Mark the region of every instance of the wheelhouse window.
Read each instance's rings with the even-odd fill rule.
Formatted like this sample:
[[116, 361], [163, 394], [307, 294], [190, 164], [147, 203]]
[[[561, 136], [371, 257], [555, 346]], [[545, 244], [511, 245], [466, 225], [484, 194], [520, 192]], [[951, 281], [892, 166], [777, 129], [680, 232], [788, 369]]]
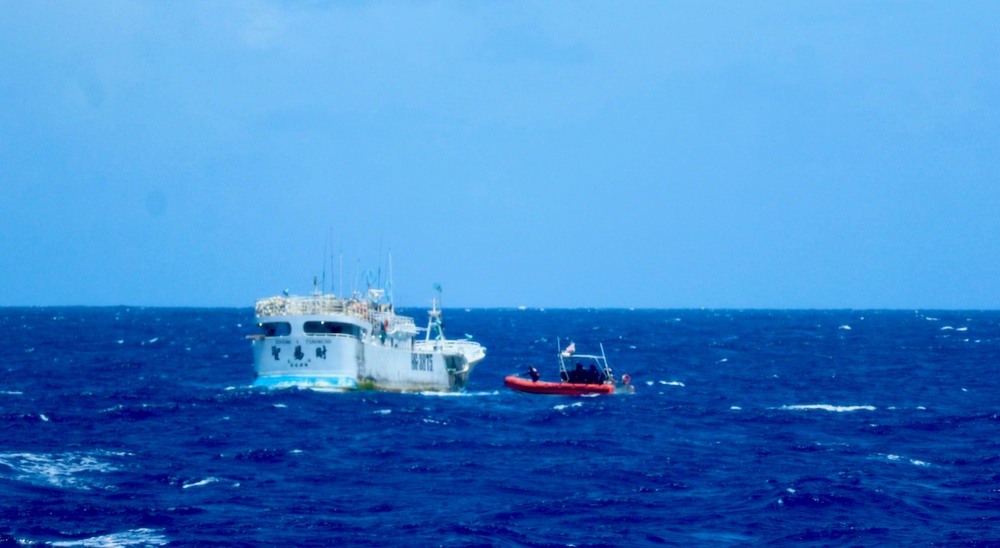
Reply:
[[287, 322], [266, 322], [264, 323], [259, 323], [258, 326], [262, 331], [263, 335], [266, 337], [271, 337], [288, 336], [291, 332], [291, 325]]
[[308, 321], [303, 325], [304, 331], [307, 335], [334, 335], [343, 334], [357, 336], [356, 327], [335, 322], [317, 321]]

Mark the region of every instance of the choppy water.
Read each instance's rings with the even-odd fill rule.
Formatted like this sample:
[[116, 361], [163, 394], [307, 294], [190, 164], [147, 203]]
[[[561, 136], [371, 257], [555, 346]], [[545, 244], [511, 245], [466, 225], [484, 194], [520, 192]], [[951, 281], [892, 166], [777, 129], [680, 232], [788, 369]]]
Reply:
[[[450, 335], [473, 334], [489, 351], [463, 395], [319, 392], [251, 389], [250, 309], [0, 308], [0, 344], [4, 358], [0, 395], [0, 545], [103, 546], [209, 546], [444, 545], [545, 546], [660, 545], [1000, 545], [1000, 312], [799, 311], [450, 310], [445, 313]], [[535, 363], [545, 378], [554, 379], [557, 337], [586, 353], [602, 342], [617, 373], [629, 372], [639, 390], [632, 396], [584, 397], [529, 396], [504, 390], [502, 378]]]

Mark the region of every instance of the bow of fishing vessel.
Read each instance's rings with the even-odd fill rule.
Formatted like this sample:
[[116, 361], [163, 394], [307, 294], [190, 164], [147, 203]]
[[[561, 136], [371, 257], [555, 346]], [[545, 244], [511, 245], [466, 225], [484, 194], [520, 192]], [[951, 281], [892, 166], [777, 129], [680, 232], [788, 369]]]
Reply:
[[[505, 377], [505, 386], [516, 391], [537, 394], [564, 395], [593, 395], [620, 393], [630, 393], [634, 392], [630, 377], [627, 373], [619, 380], [615, 376], [608, 362], [602, 345], [600, 355], [576, 354], [575, 343], [571, 343], [567, 348], [558, 353], [560, 376], [560, 382], [542, 381], [540, 375], [534, 367], [529, 367], [529, 378], [513, 375]], [[576, 364], [571, 369], [567, 363]]]
[[416, 327], [413, 318], [396, 314], [392, 303], [383, 289], [369, 289], [366, 294], [343, 298], [315, 291], [311, 296], [276, 296], [256, 301], [255, 316], [260, 332], [246, 337], [252, 341], [255, 376], [254, 387], [295, 386], [334, 390], [370, 389], [396, 391], [460, 391], [464, 388], [473, 369], [485, 356], [486, 348], [471, 340], [449, 340], [444, 337], [441, 311], [433, 300], [426, 329]]

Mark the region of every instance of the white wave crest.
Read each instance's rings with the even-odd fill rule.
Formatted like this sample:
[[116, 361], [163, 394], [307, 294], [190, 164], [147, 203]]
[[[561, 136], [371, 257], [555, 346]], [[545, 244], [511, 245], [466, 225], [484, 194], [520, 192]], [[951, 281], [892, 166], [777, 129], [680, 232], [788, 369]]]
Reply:
[[562, 404], [554, 406], [553, 409], [558, 410], [564, 410], [570, 407], [582, 407], [582, 402], [576, 402], [572, 404]]
[[205, 485], [219, 481], [216, 477], [209, 477], [199, 481], [191, 482], [185, 482], [181, 487], [185, 489], [193, 487], [197, 487]]
[[448, 392], [426, 391], [416, 393], [422, 396], [445, 397], [472, 397], [495, 396], [499, 394], [497, 390], [488, 392], [487, 391], [477, 392]]
[[147, 547], [156, 546], [166, 546], [169, 542], [167, 538], [154, 529], [140, 528], [122, 532], [76, 540], [51, 542], [51, 546], [66, 547], [78, 546], [90, 548], [119, 548], [139, 546]]
[[93, 456], [85, 454], [71, 453], [58, 455], [25, 453], [0, 453], [0, 464], [8, 466], [12, 473], [11, 478], [16, 480], [30, 483], [54, 486], [64, 488], [90, 489], [92, 482], [80, 479], [77, 475], [96, 472], [105, 473], [117, 470], [113, 465], [99, 460]]
[[[919, 466], [924, 467], [931, 466], [927, 462], [916, 459], [907, 459], [909, 463], [915, 466]], [[894, 462], [899, 462], [903, 460], [903, 457], [893, 454], [889, 454], [885, 456], [887, 460]]]
[[779, 409], [786, 410], [822, 410], [841, 413], [844, 412], [852, 412], [862, 410], [873, 411], [877, 408], [869, 405], [855, 406], [836, 406], [825, 404], [812, 404], [810, 405], [784, 405]]

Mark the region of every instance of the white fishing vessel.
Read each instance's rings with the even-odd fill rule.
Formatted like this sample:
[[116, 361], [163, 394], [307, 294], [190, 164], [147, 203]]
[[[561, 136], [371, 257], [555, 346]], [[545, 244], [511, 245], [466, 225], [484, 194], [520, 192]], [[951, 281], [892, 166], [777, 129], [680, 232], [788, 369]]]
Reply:
[[443, 334], [442, 313], [434, 300], [426, 328], [418, 328], [411, 317], [398, 315], [382, 289], [369, 289], [366, 293], [344, 298], [314, 290], [311, 296], [278, 296], [259, 300], [255, 307], [255, 316], [260, 333], [248, 336], [252, 341], [255, 375], [254, 387], [297, 386], [337, 390], [372, 389], [398, 391], [460, 391], [464, 388], [473, 369], [485, 356], [485, 348], [472, 340], [447, 340]]

